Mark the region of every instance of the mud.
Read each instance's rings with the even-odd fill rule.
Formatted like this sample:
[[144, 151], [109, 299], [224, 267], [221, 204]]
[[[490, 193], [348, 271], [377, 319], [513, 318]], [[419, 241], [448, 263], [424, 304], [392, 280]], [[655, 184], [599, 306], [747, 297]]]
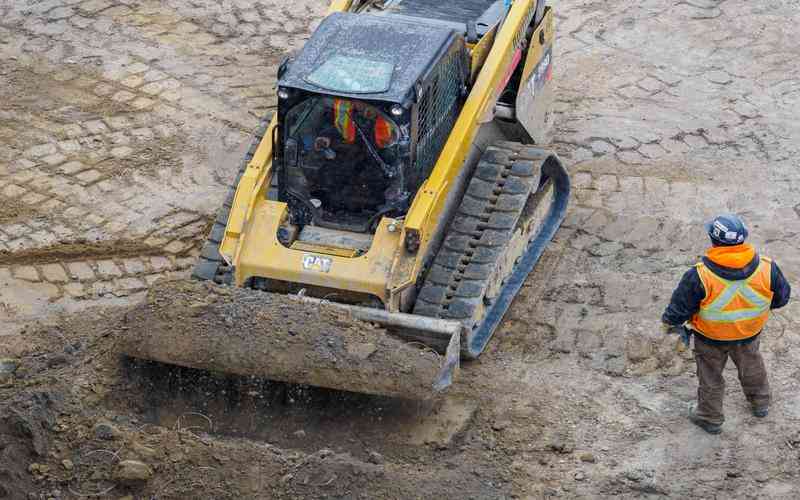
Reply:
[[137, 257], [153, 255], [160, 255], [164, 253], [163, 249], [151, 247], [141, 241], [125, 240], [116, 241], [76, 242], [60, 244], [42, 248], [30, 249], [16, 252], [0, 251], [0, 265], [25, 264], [25, 265], [46, 264], [68, 261], [95, 260], [114, 258]]
[[433, 396], [432, 388], [443, 360], [432, 350], [409, 344], [389, 335], [386, 331], [355, 320], [348, 315], [324, 306], [312, 306], [292, 300], [285, 296], [186, 280], [157, 282], [149, 291], [145, 302], [125, 315], [121, 349], [132, 356], [190, 367], [358, 392], [426, 399]]

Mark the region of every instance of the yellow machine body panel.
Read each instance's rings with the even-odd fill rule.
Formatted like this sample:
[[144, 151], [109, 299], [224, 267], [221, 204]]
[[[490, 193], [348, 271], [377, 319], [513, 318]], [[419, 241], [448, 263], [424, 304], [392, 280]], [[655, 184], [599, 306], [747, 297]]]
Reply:
[[[448, 195], [466, 160], [479, 129], [493, 113], [496, 102], [518, 65], [531, 62], [520, 60], [527, 30], [533, 20], [537, 0], [516, 0], [500, 26], [493, 29], [477, 46], [479, 54], [473, 56], [473, 64], [480, 64], [474, 84], [448, 139], [431, 174], [418, 191], [404, 221], [385, 218], [380, 222], [369, 250], [361, 256], [352, 257], [325, 247], [306, 244], [290, 249], [279, 242], [277, 236], [278, 227], [288, 214], [285, 203], [266, 200], [272, 177], [272, 138], [277, 118], [273, 119], [253, 157], [246, 169], [238, 186], [219, 253], [235, 270], [235, 284], [242, 287], [249, 278], [255, 277], [366, 294], [380, 298], [389, 311], [399, 310], [399, 294], [418, 280], [423, 267], [423, 257], [436, 236], [445, 230], [442, 212]], [[330, 8], [331, 12], [348, 10], [353, 2], [345, 0], [334, 0]], [[419, 250], [410, 253], [403, 243], [408, 237], [419, 238]]]
[[375, 234], [372, 246], [366, 253], [358, 257], [337, 256], [325, 252], [325, 247], [319, 248], [317, 252], [311, 252], [309, 245], [305, 249], [287, 248], [273, 236], [277, 233], [279, 224], [288, 216], [286, 204], [261, 198], [255, 205], [249, 224], [258, 230], [260, 238], [245, 238], [236, 257], [236, 280], [238, 285], [250, 277], [263, 277], [284, 282], [305, 284], [330, 289], [340, 289], [374, 296], [387, 301], [387, 278], [390, 274], [396, 250], [399, 245], [399, 232], [390, 232], [388, 228], [394, 222], [391, 218], [382, 220]]
[[553, 10], [548, 10], [531, 37], [531, 43], [521, 76], [515, 107], [517, 111], [516, 118], [536, 143], [544, 142], [552, 126], [552, 120], [550, 109], [554, 94], [553, 87], [551, 83], [553, 71], [553, 56], [552, 52], [555, 33]]

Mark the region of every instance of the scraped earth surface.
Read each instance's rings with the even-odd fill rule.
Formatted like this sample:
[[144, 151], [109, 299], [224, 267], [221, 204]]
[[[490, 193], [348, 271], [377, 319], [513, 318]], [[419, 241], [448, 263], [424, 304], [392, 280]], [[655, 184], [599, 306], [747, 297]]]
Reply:
[[696, 388], [692, 358], [659, 332], [659, 316], [675, 282], [706, 246], [701, 223], [719, 211], [736, 211], [747, 219], [755, 246], [778, 261], [791, 283], [800, 275], [796, 241], [800, 228], [798, 156], [800, 93], [797, 2], [753, 0], [558, 2], [556, 149], [569, 166], [575, 190], [567, 220], [512, 307], [486, 355], [465, 367], [447, 399], [417, 403], [122, 362], [116, 352], [124, 308], [145, 300], [148, 288], [158, 280], [185, 277], [257, 121], [274, 107], [275, 67], [284, 55], [300, 46], [326, 10], [323, 1], [52, 0], [0, 1], [0, 358], [0, 498], [125, 498], [652, 498], [796, 498], [800, 437], [800, 355], [796, 301], [773, 315], [762, 342], [775, 399], [769, 418], [753, 419], [729, 367], [724, 434], [712, 437], [685, 421]]

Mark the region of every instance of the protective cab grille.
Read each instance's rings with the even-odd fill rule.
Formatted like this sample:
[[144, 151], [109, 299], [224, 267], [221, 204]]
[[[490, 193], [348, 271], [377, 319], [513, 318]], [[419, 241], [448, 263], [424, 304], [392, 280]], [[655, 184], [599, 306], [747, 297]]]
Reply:
[[462, 44], [455, 44], [431, 74], [423, 85], [423, 94], [418, 108], [415, 169], [419, 176], [418, 182], [421, 182], [429, 176], [455, 123], [461, 109], [462, 93], [466, 80], [466, 64]]

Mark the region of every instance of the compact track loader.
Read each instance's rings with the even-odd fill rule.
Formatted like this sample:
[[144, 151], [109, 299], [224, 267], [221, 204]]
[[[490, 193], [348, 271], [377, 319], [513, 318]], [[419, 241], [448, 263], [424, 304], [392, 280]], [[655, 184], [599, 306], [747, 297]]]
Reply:
[[[329, 13], [300, 52], [285, 61], [278, 70], [277, 111], [258, 131], [203, 249], [192, 277], [208, 282], [199, 291], [213, 290], [212, 282], [236, 288], [191, 306], [198, 312], [170, 319], [171, 292], [150, 301], [149, 308], [161, 310], [163, 322], [132, 321], [125, 351], [128, 355], [172, 364], [351, 391], [414, 398], [426, 396], [400, 382], [422, 377], [412, 385], [433, 394], [449, 386], [461, 360], [478, 358], [565, 215], [570, 189], [568, 174], [555, 154], [535, 146], [545, 142], [551, 123], [554, 14], [541, 0], [334, 0]], [[335, 352], [340, 328], [363, 335], [358, 345]], [[436, 371], [414, 372], [412, 356], [429, 356], [435, 350]], [[291, 326], [299, 314], [321, 322], [312, 329]], [[370, 335], [401, 339], [402, 348], [370, 341]], [[390, 363], [399, 368], [387, 377], [375, 363]], [[335, 320], [337, 315], [362, 322], [363, 328]], [[229, 309], [245, 301], [248, 313]]]

